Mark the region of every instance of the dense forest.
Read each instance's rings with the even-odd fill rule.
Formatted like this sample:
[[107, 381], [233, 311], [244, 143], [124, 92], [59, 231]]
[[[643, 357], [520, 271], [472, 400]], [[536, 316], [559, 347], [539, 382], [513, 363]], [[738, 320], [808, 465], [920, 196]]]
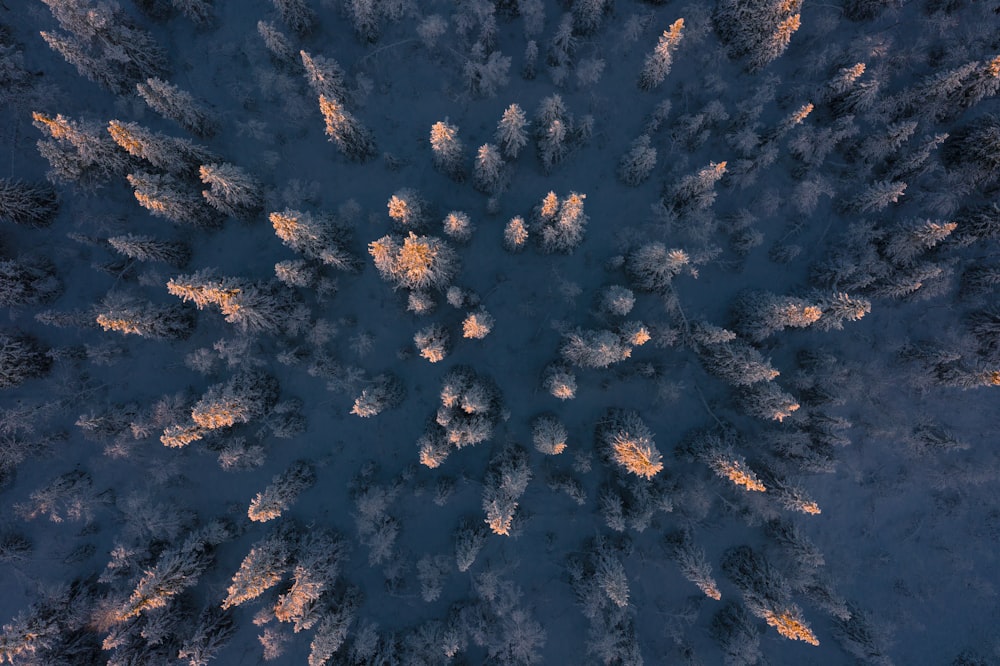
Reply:
[[0, 299], [8, 314], [0, 329], [0, 664], [51, 666], [263, 663], [368, 666], [572, 664], [830, 664], [981, 666], [1000, 664], [997, 560], [1000, 535], [1000, 442], [994, 433], [1000, 363], [1000, 0], [169, 0], [2, 0], [0, 15]]

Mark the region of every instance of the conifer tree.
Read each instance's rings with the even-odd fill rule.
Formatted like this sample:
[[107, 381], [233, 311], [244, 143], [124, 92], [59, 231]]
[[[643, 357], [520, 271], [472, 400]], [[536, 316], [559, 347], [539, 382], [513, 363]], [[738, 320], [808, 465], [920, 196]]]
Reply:
[[280, 532], [276, 532], [254, 544], [234, 576], [226, 598], [220, 607], [225, 610], [256, 598], [279, 583], [286, 573], [291, 555], [291, 551], [286, 535]]
[[343, 103], [336, 98], [320, 95], [319, 100], [320, 110], [324, 117], [326, 125], [326, 133], [329, 138], [345, 156], [354, 161], [365, 162], [376, 155], [376, 145], [370, 131], [365, 127], [344, 107]]
[[35, 305], [50, 302], [62, 293], [63, 287], [56, 274], [55, 266], [46, 259], [35, 257], [23, 257], [15, 259], [0, 260], [0, 305], [7, 306]]
[[248, 517], [254, 522], [266, 522], [277, 518], [294, 503], [302, 492], [315, 484], [316, 478], [315, 470], [311, 464], [303, 461], [297, 461], [282, 473], [275, 476], [270, 484], [251, 501], [248, 511]]
[[466, 173], [464, 162], [464, 146], [458, 135], [458, 127], [451, 124], [446, 120], [433, 123], [430, 133], [430, 143], [433, 155], [433, 161], [434, 167], [457, 182], [461, 182], [465, 179]]
[[22, 383], [28, 379], [44, 376], [52, 366], [53, 361], [51, 357], [46, 354], [47, 349], [34, 337], [23, 333], [5, 332], [0, 332], [0, 389], [12, 388]]
[[523, 111], [519, 105], [511, 104], [504, 112], [497, 126], [495, 138], [505, 156], [511, 159], [516, 159], [520, 151], [528, 142], [527, 128], [529, 124]]
[[199, 174], [202, 182], [210, 187], [201, 194], [211, 206], [223, 214], [242, 219], [248, 219], [260, 212], [264, 204], [261, 184], [241, 168], [227, 163], [218, 163], [214, 164], [205, 164], [200, 167]]
[[126, 234], [107, 238], [109, 245], [117, 252], [133, 260], [148, 262], [161, 262], [177, 268], [183, 268], [189, 260], [191, 255], [191, 247], [183, 241], [169, 241], [157, 239], [150, 236], [131, 234]]
[[112, 120], [108, 126], [108, 132], [114, 141], [124, 150], [131, 155], [147, 162], [152, 166], [166, 171], [173, 175], [184, 176], [196, 173], [200, 165], [217, 161], [216, 156], [209, 150], [186, 139], [173, 137], [150, 131], [137, 123]]
[[803, 0], [722, 0], [717, 6], [714, 16], [715, 26], [722, 40], [729, 45], [733, 57], [746, 57], [748, 71], [757, 71], [781, 55], [787, 47], [791, 37], [800, 25], [800, 10]]
[[658, 44], [651, 53], [646, 56], [643, 69], [638, 80], [638, 85], [641, 90], [648, 91], [658, 87], [665, 79], [671, 68], [673, 60], [673, 54], [678, 47], [683, 36], [684, 18], [676, 21], [659, 37]]
[[392, 236], [385, 236], [369, 244], [369, 251], [376, 267], [383, 278], [392, 282], [398, 287], [412, 290], [427, 289], [441, 290], [447, 287], [458, 270], [458, 261], [456, 252], [443, 241], [431, 236], [418, 236], [411, 231], [407, 237], [402, 239]]
[[174, 121], [198, 137], [211, 137], [217, 129], [213, 114], [196, 100], [191, 94], [159, 78], [150, 77], [143, 83], [136, 84], [137, 91], [149, 107], [164, 117]]
[[632, 410], [613, 409], [608, 411], [597, 427], [597, 437], [603, 453], [609, 459], [628, 472], [647, 479], [651, 478], [663, 470], [662, 456], [655, 446], [653, 434], [638, 413]]
[[50, 169], [47, 175], [49, 180], [56, 183], [75, 183], [85, 189], [94, 189], [124, 172], [128, 164], [127, 156], [103, 133], [97, 124], [72, 120], [59, 114], [53, 117], [35, 111], [32, 115], [35, 127], [51, 138], [39, 140], [37, 144], [40, 153], [49, 161]]
[[528, 463], [526, 451], [517, 446], [507, 446], [491, 459], [484, 481], [482, 505], [486, 516], [485, 522], [496, 535], [509, 536], [518, 506], [518, 502], [532, 476]]
[[506, 225], [504, 231], [504, 248], [510, 252], [518, 252], [525, 249], [529, 235], [527, 226], [524, 221], [520, 216], [515, 216]]
[[340, 270], [353, 271], [359, 267], [358, 259], [346, 251], [347, 231], [333, 220], [324, 215], [288, 209], [271, 213], [269, 217], [276, 234], [286, 246], [308, 258]]
[[802, 298], [787, 296], [782, 296], [759, 290], [746, 291], [738, 298], [734, 308], [735, 330], [755, 342], [760, 342], [772, 334], [786, 328], [804, 328], [816, 322], [822, 317], [822, 309], [816, 304]]
[[6, 179], [0, 179], [0, 220], [16, 224], [38, 228], [49, 226], [58, 212], [59, 200], [57, 193], [52, 187], [43, 183], [31, 183]]
[[165, 218], [177, 224], [206, 229], [220, 228], [222, 221], [218, 213], [207, 206], [204, 199], [191, 192], [184, 191], [184, 185], [172, 176], [165, 174], [155, 174], [139, 171], [127, 175], [128, 182], [134, 189], [134, 195], [139, 204], [148, 210], [152, 215]]
[[281, 32], [273, 23], [261, 20], [257, 24], [258, 33], [274, 61], [288, 65], [295, 64], [297, 56], [291, 42], [288, 37]]
[[509, 179], [507, 167], [497, 147], [492, 144], [484, 144], [478, 150], [474, 170], [474, 185], [477, 190], [486, 194], [495, 195], [505, 190]]
[[429, 215], [429, 204], [417, 191], [411, 188], [404, 188], [396, 191], [387, 202], [388, 215], [393, 221], [395, 227], [401, 231], [420, 231], [426, 226]]
[[307, 81], [314, 92], [318, 96], [324, 96], [329, 99], [341, 100], [348, 99], [348, 93], [345, 82], [345, 73], [337, 61], [333, 59], [320, 56], [312, 56], [302, 49], [299, 53]]
[[402, 382], [392, 374], [383, 374], [375, 377], [371, 380], [370, 385], [364, 388], [359, 396], [355, 399], [351, 413], [362, 418], [368, 418], [379, 414], [386, 410], [398, 406], [403, 400], [405, 392]]
[[309, 7], [305, 0], [271, 0], [278, 12], [281, 21], [294, 32], [301, 36], [307, 35], [314, 27], [316, 20], [315, 12]]
[[621, 181], [630, 186], [637, 186], [646, 180], [656, 166], [657, 154], [656, 149], [652, 147], [649, 135], [643, 134], [632, 143], [630, 151], [620, 159], [617, 175]]
[[137, 335], [154, 339], [186, 339], [194, 329], [194, 314], [186, 308], [176, 304], [159, 306], [122, 293], [108, 293], [96, 310], [95, 322], [105, 331], [114, 331], [127, 335]]

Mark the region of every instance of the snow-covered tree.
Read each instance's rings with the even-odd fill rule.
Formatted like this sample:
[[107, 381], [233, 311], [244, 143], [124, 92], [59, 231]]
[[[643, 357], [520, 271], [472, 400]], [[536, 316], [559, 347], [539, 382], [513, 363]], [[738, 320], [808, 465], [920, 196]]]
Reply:
[[532, 437], [535, 448], [540, 452], [549, 455], [558, 455], [566, 449], [566, 443], [568, 435], [565, 427], [555, 416], [546, 414], [535, 418], [532, 422]]
[[484, 480], [482, 507], [486, 514], [486, 523], [495, 534], [509, 536], [518, 505], [518, 500], [524, 492], [532, 475], [528, 465], [527, 452], [516, 446], [507, 446], [492, 458]]
[[669, 28], [662, 33], [654, 50], [646, 56], [643, 68], [638, 81], [639, 88], [647, 91], [656, 88], [664, 81], [672, 66], [673, 56], [683, 37], [684, 19], [676, 20]]
[[248, 219], [260, 212], [264, 204], [262, 186], [258, 180], [236, 165], [224, 163], [205, 164], [200, 167], [199, 173], [202, 183], [209, 186], [209, 190], [203, 190], [202, 195], [211, 206], [223, 214], [242, 219]]
[[279, 530], [254, 544], [236, 572], [228, 589], [228, 593], [221, 606], [223, 610], [240, 605], [258, 597], [279, 583], [286, 573], [291, 556], [291, 547], [287, 535]]
[[297, 461], [282, 473], [275, 476], [270, 484], [251, 501], [248, 511], [248, 517], [254, 522], [266, 522], [280, 517], [297, 499], [300, 493], [314, 485], [316, 478], [314, 467], [306, 461]]
[[483, 339], [491, 332], [495, 322], [494, 317], [484, 308], [480, 308], [476, 311], [468, 314], [463, 321], [463, 337], [473, 339]]
[[463, 181], [467, 175], [464, 163], [464, 145], [458, 135], [458, 127], [449, 123], [447, 120], [434, 123], [431, 128], [429, 141], [432, 150], [434, 167], [457, 182]]
[[495, 134], [495, 140], [502, 150], [504, 155], [511, 159], [516, 159], [521, 150], [528, 142], [527, 128], [529, 124], [523, 111], [519, 105], [511, 104], [504, 112], [497, 126]]
[[316, 16], [305, 0], [271, 0], [277, 11], [282, 22], [291, 30], [301, 36], [307, 35], [313, 28], [316, 22]]
[[627, 185], [636, 186], [647, 180], [656, 165], [657, 155], [656, 149], [652, 147], [649, 135], [643, 134], [632, 143], [630, 151], [620, 159], [617, 172], [619, 179]]
[[643, 478], [651, 478], [663, 470], [662, 456], [655, 445], [653, 434], [637, 412], [633, 410], [613, 409], [608, 412], [598, 425], [597, 433], [604, 455], [628, 472]]
[[24, 333], [0, 332], [0, 389], [12, 388], [22, 383], [28, 379], [44, 376], [51, 368], [53, 361], [51, 357], [46, 354], [46, 348], [34, 337]]
[[272, 22], [260, 20], [257, 24], [258, 33], [274, 61], [288, 65], [292, 64], [296, 61], [297, 55], [290, 39], [283, 33]]
[[134, 190], [135, 199], [154, 216], [165, 218], [176, 224], [206, 229], [218, 228], [223, 223], [220, 215], [207, 205], [204, 198], [188, 190], [184, 183], [167, 174], [154, 174], [142, 171], [138, 171], [127, 175], [127, 180]]
[[155, 168], [164, 170], [175, 176], [185, 176], [197, 172], [200, 165], [217, 161], [217, 157], [211, 151], [188, 140], [150, 131], [137, 123], [112, 120], [108, 126], [108, 132], [114, 141], [129, 154], [145, 161]]
[[107, 295], [95, 309], [95, 321], [104, 331], [114, 331], [127, 335], [137, 335], [153, 339], [170, 340], [186, 339], [194, 329], [193, 311], [179, 304], [157, 305], [120, 292], [112, 292]]
[[438, 324], [433, 324], [418, 331], [414, 336], [414, 343], [421, 356], [432, 363], [438, 362], [444, 359], [448, 352], [450, 337], [446, 329], [442, 326]]
[[347, 240], [347, 230], [325, 215], [287, 209], [283, 211], [271, 213], [269, 217], [276, 234], [286, 246], [308, 258], [340, 270], [353, 271], [359, 267], [358, 259], [349, 253], [345, 247]]
[[473, 179], [475, 188], [481, 192], [495, 196], [507, 188], [509, 177], [507, 166], [500, 154], [499, 148], [492, 144], [485, 144], [478, 149], [475, 161]]
[[407, 237], [402, 239], [394, 236], [385, 236], [369, 244], [369, 252], [372, 256], [376, 267], [383, 278], [396, 284], [396, 286], [412, 290], [423, 289], [433, 289], [440, 290], [447, 287], [458, 270], [458, 262], [457, 255], [452, 248], [440, 239], [430, 236], [418, 236], [411, 231]]
[[324, 117], [326, 126], [326, 133], [329, 138], [345, 156], [354, 161], [364, 162], [374, 157], [377, 151], [375, 142], [371, 132], [354, 117], [344, 106], [343, 102], [336, 98], [320, 95], [319, 100], [320, 111]]
[[40, 154], [49, 161], [50, 167], [47, 176], [50, 181], [56, 183], [74, 183], [85, 189], [93, 189], [124, 173], [128, 166], [127, 156], [102, 130], [99, 124], [70, 119], [59, 114], [53, 117], [37, 112], [32, 112], [33, 125], [49, 138], [39, 140], [37, 144]]
[[50, 186], [43, 183], [31, 183], [6, 179], [0, 179], [0, 220], [16, 224], [32, 227], [45, 227], [51, 224], [59, 209], [59, 199], [55, 190]]
[[619, 334], [608, 330], [586, 330], [578, 328], [565, 334], [560, 353], [564, 360], [569, 363], [583, 368], [605, 368], [615, 363], [623, 361], [631, 356], [632, 348]]
[[340, 100], [349, 99], [348, 91], [345, 82], [345, 72], [336, 60], [321, 56], [313, 56], [301, 49], [299, 56], [305, 72], [306, 79], [315, 94], [330, 99]]
[[429, 216], [429, 204], [417, 191], [411, 188], [402, 188], [394, 193], [387, 202], [388, 215], [397, 229], [401, 231], [419, 231], [425, 229]]
[[149, 107], [161, 115], [177, 123], [198, 137], [209, 137], [215, 133], [217, 126], [214, 115], [188, 92], [159, 78], [150, 77], [143, 83], [135, 84], [139, 94]]
[[404, 395], [403, 383], [394, 375], [384, 374], [373, 377], [370, 386], [366, 386], [355, 400], [351, 412], [359, 417], [366, 418], [377, 415], [388, 409], [396, 407], [402, 402]]
[[49, 260], [38, 257], [27, 256], [15, 259], [0, 260], [0, 305], [7, 306], [35, 305], [50, 302], [62, 293], [64, 287], [56, 275], [56, 268]]
[[536, 225], [539, 231], [539, 236], [542, 249], [546, 252], [571, 253], [583, 240], [584, 232], [589, 218], [584, 211], [585, 194], [571, 192], [568, 196], [558, 201], [558, 208], [553, 210], [552, 202], [553, 192], [539, 206]]
[[191, 247], [183, 241], [170, 241], [158, 239], [150, 236], [131, 234], [110, 237], [106, 240], [113, 250], [130, 259], [146, 262], [161, 262], [177, 268], [183, 268], [191, 258]]
[[467, 214], [461, 211], [451, 211], [446, 215], [442, 225], [444, 233], [450, 238], [459, 243], [467, 243], [472, 237], [475, 227]]

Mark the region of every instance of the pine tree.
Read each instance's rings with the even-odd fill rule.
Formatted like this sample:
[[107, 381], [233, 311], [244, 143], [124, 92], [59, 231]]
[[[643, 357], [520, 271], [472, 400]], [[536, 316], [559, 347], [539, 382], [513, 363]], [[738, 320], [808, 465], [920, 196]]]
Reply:
[[446, 236], [459, 243], [466, 243], [471, 240], [475, 227], [467, 214], [461, 211], [451, 211], [445, 217], [443, 224], [443, 230]]
[[205, 164], [200, 167], [199, 174], [202, 182], [210, 187], [201, 194], [211, 206], [223, 214], [242, 219], [248, 219], [260, 212], [264, 204], [261, 183], [238, 166], [225, 163]]
[[179, 660], [186, 661], [188, 666], [207, 666], [209, 662], [216, 658], [219, 651], [229, 643], [236, 632], [236, 627], [230, 612], [208, 607], [201, 612], [195, 627], [190, 636], [182, 642], [177, 656]]
[[183, 268], [189, 260], [191, 255], [191, 247], [183, 241], [166, 241], [143, 235], [125, 234], [125, 235], [109, 237], [107, 240], [112, 249], [126, 257], [137, 261], [152, 262], [161, 262], [177, 268]]
[[138, 28], [117, 5], [105, 2], [92, 4], [83, 0], [43, 0], [62, 29], [69, 33], [41, 33], [44, 39], [71, 64], [75, 65], [81, 75], [98, 83], [113, 93], [126, 93], [134, 82], [166, 73], [166, 52], [159, 47], [149, 33]]
[[566, 450], [568, 434], [566, 428], [558, 419], [551, 415], [543, 415], [534, 419], [532, 423], [532, 437], [535, 448], [540, 452], [547, 455], [557, 455]]
[[397, 191], [392, 195], [387, 203], [388, 214], [397, 229], [401, 231], [420, 231], [426, 226], [429, 215], [429, 205], [426, 201], [416, 190], [409, 188], [404, 188]]
[[430, 133], [430, 143], [433, 154], [433, 161], [434, 167], [457, 182], [464, 181], [466, 174], [463, 158], [464, 145], [458, 136], [458, 128], [448, 123], [447, 119], [433, 124]]
[[652, 147], [649, 135], [643, 134], [632, 143], [630, 151], [620, 159], [617, 172], [619, 179], [624, 183], [631, 186], [637, 186], [646, 180], [656, 166], [657, 154], [656, 149]]
[[444, 359], [448, 352], [450, 337], [446, 329], [438, 324], [433, 324], [417, 332], [414, 336], [414, 342], [421, 356], [430, 362], [435, 363]]
[[509, 177], [506, 165], [497, 147], [492, 144], [485, 144], [478, 149], [474, 170], [474, 186], [478, 191], [495, 196], [507, 188]]
[[326, 125], [326, 133], [329, 138], [345, 156], [354, 161], [364, 162], [374, 157], [377, 153], [375, 142], [370, 131], [359, 122], [344, 106], [338, 99], [321, 95], [319, 99], [320, 110], [324, 117]]
[[302, 49], [299, 53], [307, 81], [316, 95], [337, 100], [348, 99], [348, 93], [345, 82], [345, 73], [337, 61], [333, 59], [320, 56], [312, 56]]
[[271, 213], [269, 217], [276, 234], [286, 246], [308, 258], [340, 270], [353, 272], [359, 268], [359, 263], [356, 257], [350, 254], [345, 247], [347, 240], [347, 231], [333, 220], [323, 215], [287, 209], [283, 211]]
[[518, 506], [518, 501], [523, 494], [532, 475], [528, 463], [527, 454], [522, 448], [515, 446], [507, 446], [491, 459], [484, 481], [482, 505], [486, 516], [485, 521], [496, 535], [509, 536]]
[[258, 33], [274, 61], [288, 65], [296, 63], [296, 54], [291, 42], [288, 37], [279, 30], [273, 23], [261, 20], [257, 24]]
[[243, 604], [259, 596], [279, 583], [286, 573], [291, 554], [286, 535], [276, 532], [264, 539], [255, 543], [234, 576], [227, 595], [221, 606], [223, 610]]
[[316, 22], [316, 16], [312, 9], [306, 4], [306, 0], [271, 0], [278, 12], [282, 22], [300, 36], [304, 36], [311, 32]]
[[660, 242], [652, 242], [641, 246], [627, 255], [625, 265], [626, 272], [636, 289], [643, 292], [664, 293], [668, 290], [674, 277], [685, 271], [696, 275], [690, 255], [679, 249], [669, 249]]
[[630, 357], [632, 349], [616, 332], [605, 330], [584, 330], [579, 328], [564, 335], [564, 339], [560, 352], [563, 359], [567, 362], [580, 367], [589, 368], [605, 368], [611, 365], [622, 361]]
[[585, 229], [589, 218], [584, 211], [585, 194], [573, 192], [558, 202], [558, 212], [551, 214], [551, 202], [548, 197], [542, 204], [540, 208], [541, 213], [538, 217], [539, 221], [540, 240], [543, 251], [550, 253], [555, 252], [570, 253], [582, 242]]
[[483, 308], [480, 309], [466, 316], [463, 322], [463, 337], [471, 339], [483, 339], [492, 331], [495, 321], [492, 315]]
[[303, 461], [297, 461], [286, 470], [272, 479], [272, 483], [268, 486], [251, 501], [248, 511], [248, 517], [254, 522], [266, 522], [280, 517], [297, 499], [302, 492], [315, 484], [316, 478], [315, 470], [311, 464]]
[[527, 126], [529, 125], [524, 112], [518, 104], [511, 104], [504, 112], [497, 126], [494, 138], [501, 148], [505, 156], [511, 159], [516, 159], [520, 151], [528, 142]]
[[670, 556], [678, 565], [683, 576], [698, 587], [707, 597], [717, 601], [721, 599], [721, 593], [712, 575], [712, 568], [706, 559], [704, 550], [695, 544], [689, 532], [685, 531], [668, 534], [666, 540], [666, 548]]
[[217, 129], [215, 120], [212, 113], [201, 105], [191, 94], [159, 78], [151, 77], [144, 82], [136, 84], [137, 91], [149, 107], [161, 115], [177, 123], [198, 137], [211, 137]]
[[652, 478], [663, 469], [662, 456], [655, 445], [652, 432], [641, 418], [639, 414], [633, 410], [613, 409], [608, 411], [597, 427], [597, 437], [604, 455], [626, 471], [646, 479]]
[[200, 165], [217, 161], [217, 157], [211, 151], [188, 140], [169, 136], [148, 130], [137, 123], [112, 120], [108, 126], [108, 132], [114, 141], [130, 155], [146, 161], [152, 166], [178, 176], [186, 176], [196, 173]]
[[896, 203], [905, 192], [907, 184], [903, 182], [883, 180], [874, 183], [848, 204], [850, 210], [864, 213], [883, 210], [892, 203]]
[[802, 0], [723, 0], [718, 4], [713, 18], [718, 32], [723, 41], [729, 45], [733, 57], [746, 57], [748, 70], [752, 72], [759, 70], [782, 54], [787, 47], [791, 37], [800, 25], [800, 11]]
[[456, 566], [460, 572], [466, 572], [473, 565], [478, 554], [486, 543], [488, 533], [482, 525], [465, 519], [455, 533], [455, 552]]
[[0, 332], [0, 389], [12, 388], [29, 379], [41, 377], [48, 373], [54, 360], [46, 354], [47, 350], [36, 338], [27, 334], [10, 332]]
[[259, 370], [241, 372], [233, 376], [228, 382], [212, 385], [191, 409], [191, 418], [195, 425], [211, 430], [228, 427], [242, 423], [246, 423], [262, 418], [273, 408], [277, 401], [278, 393], [278, 384], [274, 378]]
[[212, 0], [171, 0], [171, 4], [187, 18], [200, 26], [208, 26], [213, 22], [214, 18]]
[[447, 287], [458, 270], [458, 258], [453, 249], [443, 241], [431, 236], [418, 236], [411, 231], [407, 237], [402, 239], [392, 236], [385, 236], [369, 244], [369, 251], [376, 267], [383, 278], [392, 282], [398, 287], [412, 290], [425, 289], [441, 290]]
[[54, 118], [35, 111], [32, 115], [35, 127], [51, 138], [37, 141], [39, 152], [51, 163], [47, 178], [54, 183], [75, 183], [85, 189], [94, 189], [124, 172], [128, 164], [127, 158], [111, 139], [106, 136], [97, 124], [76, 121], [58, 114]]
[[154, 216], [165, 218], [177, 224], [206, 229], [220, 228], [222, 221], [217, 213], [206, 205], [205, 200], [193, 193], [185, 192], [183, 184], [172, 176], [164, 174], [155, 174], [139, 171], [127, 175], [128, 182], [133, 187], [136, 200]]
[[177, 304], [160, 306], [126, 294], [112, 292], [107, 295], [96, 309], [95, 321], [104, 331], [114, 331], [127, 335], [137, 335], [153, 339], [168, 340], [186, 339], [194, 329], [194, 317], [190, 310]]
[[683, 36], [684, 20], [681, 18], [674, 22], [660, 37], [657, 45], [651, 53], [646, 56], [643, 69], [638, 80], [638, 85], [641, 90], [648, 91], [658, 87], [665, 79], [671, 68], [673, 60], [673, 54], [678, 47]]
[[38, 228], [49, 226], [57, 214], [59, 207], [59, 199], [55, 190], [50, 186], [43, 183], [31, 183], [6, 179], [0, 179], [0, 220], [21, 225]]
[[822, 317], [822, 309], [816, 304], [802, 298], [787, 296], [779, 296], [766, 291], [752, 290], [743, 293], [737, 300], [734, 309], [735, 328], [737, 332], [755, 342], [761, 342], [767, 337], [785, 328], [804, 328], [816, 322]]
[[12, 306], [35, 305], [50, 302], [62, 293], [63, 287], [56, 275], [55, 266], [47, 259], [32, 257], [24, 257], [16, 259], [0, 260], [0, 306]]
[[504, 232], [504, 248], [510, 252], [518, 252], [525, 249], [529, 235], [527, 226], [524, 221], [520, 216], [516, 216], [509, 221], [505, 227]]
[[354, 402], [351, 413], [362, 418], [367, 418], [378, 415], [387, 409], [395, 408], [402, 403], [405, 393], [402, 382], [394, 375], [384, 374], [373, 378], [369, 386], [365, 387]]
[[495, 97], [499, 89], [506, 86], [509, 82], [509, 71], [511, 63], [511, 57], [505, 56], [499, 51], [493, 51], [486, 55], [478, 42], [473, 48], [471, 55], [464, 63], [463, 74], [469, 93], [475, 97]]

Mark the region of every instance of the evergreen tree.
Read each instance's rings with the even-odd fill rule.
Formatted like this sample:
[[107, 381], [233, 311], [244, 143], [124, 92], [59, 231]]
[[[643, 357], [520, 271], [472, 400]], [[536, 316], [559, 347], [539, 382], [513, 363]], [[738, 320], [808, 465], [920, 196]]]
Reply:
[[495, 139], [501, 148], [505, 156], [511, 159], [516, 159], [520, 151], [528, 142], [527, 126], [529, 125], [524, 112], [518, 104], [511, 104], [504, 112], [498, 124], [495, 134]]
[[38, 340], [31, 336], [23, 333], [0, 332], [0, 389], [12, 388], [29, 379], [40, 377], [47, 374], [52, 365], [52, 358], [46, 354], [47, 350]]
[[651, 53], [646, 56], [643, 69], [639, 78], [638, 85], [641, 90], [649, 91], [659, 86], [665, 79], [671, 68], [673, 60], [673, 54], [678, 47], [683, 36], [684, 20], [681, 18], [674, 22], [660, 37], [657, 45]]
[[198, 137], [210, 137], [217, 131], [216, 122], [211, 112], [202, 105], [189, 93], [159, 78], [150, 77], [143, 83], [136, 84], [137, 91], [149, 107], [164, 117], [174, 121]]
[[217, 157], [211, 151], [188, 140], [169, 136], [151, 131], [136, 123], [111, 120], [108, 126], [108, 131], [115, 143], [132, 156], [146, 161], [152, 166], [178, 176], [187, 176], [196, 173], [200, 165], [217, 161]]
[[465, 179], [466, 173], [463, 161], [464, 146], [458, 135], [458, 128], [446, 120], [434, 123], [431, 128], [430, 135], [430, 143], [433, 154], [433, 161], [434, 167], [457, 182], [461, 182]]
[[791, 37], [800, 25], [800, 10], [803, 0], [720, 0], [714, 15], [715, 26], [723, 42], [729, 45], [733, 57], [746, 57], [748, 71], [757, 71], [781, 55], [787, 47]]
[[256, 598], [279, 583], [286, 573], [291, 555], [291, 549], [286, 535], [278, 531], [254, 544], [234, 576], [226, 598], [220, 607], [225, 610]]
[[16, 224], [38, 228], [49, 226], [58, 212], [59, 206], [59, 199], [57, 193], [52, 187], [42, 183], [30, 183], [5, 179], [0, 179], [0, 220]]
[[192, 632], [182, 643], [177, 655], [178, 660], [186, 661], [187, 666], [207, 666], [209, 662], [216, 658], [219, 651], [229, 643], [236, 632], [236, 627], [230, 612], [220, 610], [213, 607], [208, 607], [201, 612]]
[[734, 307], [735, 330], [739, 333], [758, 343], [774, 333], [788, 327], [801, 328], [806, 327], [818, 321], [822, 315], [822, 309], [817, 305], [803, 298], [776, 295], [769, 292], [756, 290], [744, 292], [738, 299]]
[[143, 235], [125, 234], [125, 235], [109, 237], [107, 240], [110, 246], [117, 252], [131, 259], [138, 261], [161, 262], [177, 268], [183, 268], [191, 257], [191, 247], [183, 241], [166, 241]]
[[395, 192], [387, 203], [389, 217], [393, 220], [394, 226], [401, 231], [420, 231], [426, 226], [429, 215], [429, 205], [426, 201], [416, 190], [409, 188], [403, 188]]
[[199, 172], [202, 183], [208, 185], [210, 189], [202, 191], [202, 195], [211, 206], [223, 214], [242, 219], [250, 218], [260, 212], [264, 204], [261, 184], [241, 168], [231, 164], [222, 163], [218, 164], [206, 164], [201, 166]]
[[56, 276], [55, 266], [45, 258], [24, 257], [16, 259], [0, 260], [0, 305], [7, 306], [35, 305], [50, 302], [62, 293], [62, 284]]
[[127, 335], [137, 335], [154, 339], [186, 339], [194, 329], [194, 314], [188, 309], [177, 304], [161, 306], [121, 293], [109, 293], [96, 309], [95, 321], [104, 331], [114, 331]]
[[643, 134], [632, 142], [630, 152], [622, 157], [618, 166], [618, 177], [624, 183], [630, 186], [637, 186], [646, 180], [656, 166], [657, 154], [656, 149], [652, 147], [649, 135]]
[[373, 378], [369, 386], [365, 387], [354, 402], [351, 413], [363, 418], [375, 416], [402, 403], [405, 393], [402, 382], [395, 375], [384, 374]]
[[653, 434], [637, 412], [631, 410], [611, 409], [597, 426], [597, 438], [602, 448], [602, 453], [609, 459], [628, 472], [647, 479], [651, 478], [663, 470], [662, 456], [655, 445]]
[[272, 479], [272, 483], [268, 486], [251, 501], [248, 511], [248, 517], [254, 522], [266, 522], [277, 518], [294, 503], [302, 492], [315, 484], [316, 478], [315, 470], [311, 464], [303, 461], [297, 461], [286, 470]]
[[509, 82], [509, 71], [511, 63], [511, 57], [503, 55], [500, 51], [492, 51], [487, 56], [478, 42], [473, 48], [470, 57], [464, 62], [463, 75], [469, 92], [475, 97], [495, 97], [499, 89], [506, 86]]
[[276, 234], [286, 246], [308, 258], [338, 269], [353, 272], [360, 266], [358, 260], [346, 250], [347, 231], [333, 220], [323, 215], [315, 215], [310, 213], [287, 209], [283, 211], [271, 213], [269, 217]]
[[307, 81], [314, 92], [318, 96], [323, 96], [329, 99], [343, 100], [348, 98], [348, 93], [345, 82], [345, 73], [337, 61], [333, 59], [320, 56], [312, 56], [302, 49], [299, 53]]
[[271, 55], [272, 59], [278, 63], [282, 63], [290, 65], [296, 62], [296, 54], [291, 42], [288, 37], [281, 32], [273, 23], [261, 20], [257, 24], [258, 33]]
[[39, 151], [50, 163], [50, 169], [47, 175], [50, 181], [58, 183], [75, 183], [85, 189], [93, 189], [122, 174], [128, 166], [127, 156], [103, 132], [97, 124], [76, 121], [58, 114], [54, 118], [35, 111], [32, 115], [35, 127], [51, 138], [39, 140], [37, 144]]
[[497, 146], [490, 144], [485, 144], [478, 149], [474, 170], [474, 186], [478, 191], [491, 195], [496, 195], [505, 190], [509, 180], [508, 170]]
[[430, 288], [440, 290], [447, 287], [458, 270], [458, 256], [451, 247], [439, 239], [431, 236], [417, 236], [411, 231], [406, 238], [385, 236], [369, 244], [369, 251], [376, 267], [383, 278], [392, 282], [398, 287], [413, 290]]
[[204, 199], [195, 194], [183, 191], [184, 185], [170, 175], [162, 174], [154, 174], [141, 171], [129, 174], [126, 179], [133, 188], [136, 200], [154, 216], [165, 218], [177, 224], [206, 229], [218, 228], [222, 225], [222, 221], [217, 213], [207, 206]]
[[504, 234], [504, 248], [510, 252], [518, 252], [525, 249], [529, 235], [527, 226], [524, 221], [520, 216], [516, 216], [509, 221], [505, 227]]
[[278, 12], [282, 22], [294, 32], [301, 36], [307, 35], [314, 28], [316, 21], [316, 14], [308, 5], [305, 0], [271, 0]]
[[343, 103], [334, 98], [320, 95], [319, 100], [320, 110], [324, 117], [326, 125], [326, 133], [330, 141], [334, 143], [343, 154], [352, 160], [362, 162], [369, 160], [376, 155], [376, 146], [370, 131], [366, 128], [349, 112], [345, 109]]

